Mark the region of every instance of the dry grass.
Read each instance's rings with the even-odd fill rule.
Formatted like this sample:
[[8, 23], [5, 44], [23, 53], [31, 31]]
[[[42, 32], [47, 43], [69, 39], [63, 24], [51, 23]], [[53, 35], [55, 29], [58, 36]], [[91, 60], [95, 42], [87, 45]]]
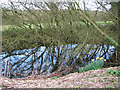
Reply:
[[44, 79], [42, 78], [38, 78], [39, 76], [36, 77], [36, 79], [31, 78], [17, 79], [11, 79], [2, 77], [0, 78], [0, 82], [1, 86], [10, 88], [14, 87], [15, 88], [73, 88], [77, 87], [82, 88], [99, 88], [103, 87], [107, 88], [109, 87], [118, 88], [119, 86], [119, 82], [118, 79], [120, 78], [113, 75], [106, 76], [108, 75], [106, 75], [106, 71], [109, 69], [118, 69], [116, 70], [120, 69], [120, 65], [119, 67], [104, 68], [104, 69], [93, 70], [83, 73], [71, 73], [67, 75], [54, 79], [48, 78]]

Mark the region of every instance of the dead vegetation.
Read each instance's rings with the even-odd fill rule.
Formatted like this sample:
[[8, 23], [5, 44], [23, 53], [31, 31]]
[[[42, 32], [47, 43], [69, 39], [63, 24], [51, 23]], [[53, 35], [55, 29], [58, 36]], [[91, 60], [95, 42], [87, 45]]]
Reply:
[[0, 86], [10, 88], [107, 88], [109, 87], [114, 88], [118, 88], [119, 86], [119, 77], [117, 77], [113, 75], [106, 75], [106, 71], [110, 69], [120, 70], [118, 69], [120, 69], [120, 65], [119, 67], [114, 67], [106, 68], [95, 70], [91, 70], [87, 72], [81, 73], [71, 73], [64, 76], [63, 76], [53, 79], [51, 77], [47, 77], [45, 78], [38, 75], [39, 76], [33, 77], [34, 76], [23, 78], [11, 79], [3, 77], [0, 78], [0, 84], [1, 84]]

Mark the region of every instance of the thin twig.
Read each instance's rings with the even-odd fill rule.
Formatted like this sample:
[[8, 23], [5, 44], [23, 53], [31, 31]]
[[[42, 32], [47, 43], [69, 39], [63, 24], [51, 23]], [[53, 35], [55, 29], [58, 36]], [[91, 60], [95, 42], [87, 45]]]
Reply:
[[7, 77], [10, 77], [9, 70], [9, 60], [8, 62], [7, 73]]
[[6, 75], [7, 63], [7, 59], [5, 63], [4, 75], [5, 76]]

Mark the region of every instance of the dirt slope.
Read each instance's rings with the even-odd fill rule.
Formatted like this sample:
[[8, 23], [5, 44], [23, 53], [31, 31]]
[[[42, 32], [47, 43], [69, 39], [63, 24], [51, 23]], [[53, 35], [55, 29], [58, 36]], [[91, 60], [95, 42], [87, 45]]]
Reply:
[[106, 75], [106, 71], [110, 69], [120, 70], [120, 66], [118, 67], [113, 67], [101, 69], [88, 71], [89, 72], [79, 73], [71, 73], [69, 74], [55, 79], [47, 78], [46, 79], [40, 78], [33, 79], [31, 76], [31, 78], [19, 79], [12, 79], [1, 77], [0, 80], [0, 85], [1, 87], [14, 88], [77, 88], [75, 87], [80, 88], [105, 88], [103, 87], [107, 88], [110, 87], [114, 88], [118, 88], [120, 84], [119, 80], [120, 78], [120, 77], [116, 77], [115, 75]]

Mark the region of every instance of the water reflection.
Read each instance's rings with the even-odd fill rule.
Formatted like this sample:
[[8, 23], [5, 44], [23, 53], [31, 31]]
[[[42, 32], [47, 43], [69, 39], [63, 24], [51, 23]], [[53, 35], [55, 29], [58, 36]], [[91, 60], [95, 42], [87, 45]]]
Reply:
[[8, 72], [4, 70], [5, 66], [6, 59], [9, 63], [10, 70], [8, 71], [11, 73], [11, 77], [15, 77], [20, 76], [18, 77], [23, 77], [22, 75], [18, 75], [18, 73], [23, 74], [24, 74], [28, 73], [29, 75], [32, 74], [32, 71], [37, 70], [39, 74], [42, 73], [42, 75], [46, 73], [51, 73], [56, 66], [58, 67], [63, 61], [65, 66], [69, 65], [68, 66], [72, 64], [73, 65], [83, 66], [84, 65], [92, 59], [96, 58], [97, 57], [101, 57], [101, 56], [107, 60], [108, 60], [110, 56], [114, 53], [114, 47], [110, 45], [109, 46], [103, 45], [92, 45], [88, 44], [83, 48], [81, 48], [81, 45], [75, 44], [72, 45], [70, 44], [67, 45], [55, 46], [48, 47], [42, 46], [38, 48], [28, 49], [21, 50], [17, 50], [13, 52], [7, 53], [3, 53], [1, 59], [3, 64], [2, 69], [2, 73]]

